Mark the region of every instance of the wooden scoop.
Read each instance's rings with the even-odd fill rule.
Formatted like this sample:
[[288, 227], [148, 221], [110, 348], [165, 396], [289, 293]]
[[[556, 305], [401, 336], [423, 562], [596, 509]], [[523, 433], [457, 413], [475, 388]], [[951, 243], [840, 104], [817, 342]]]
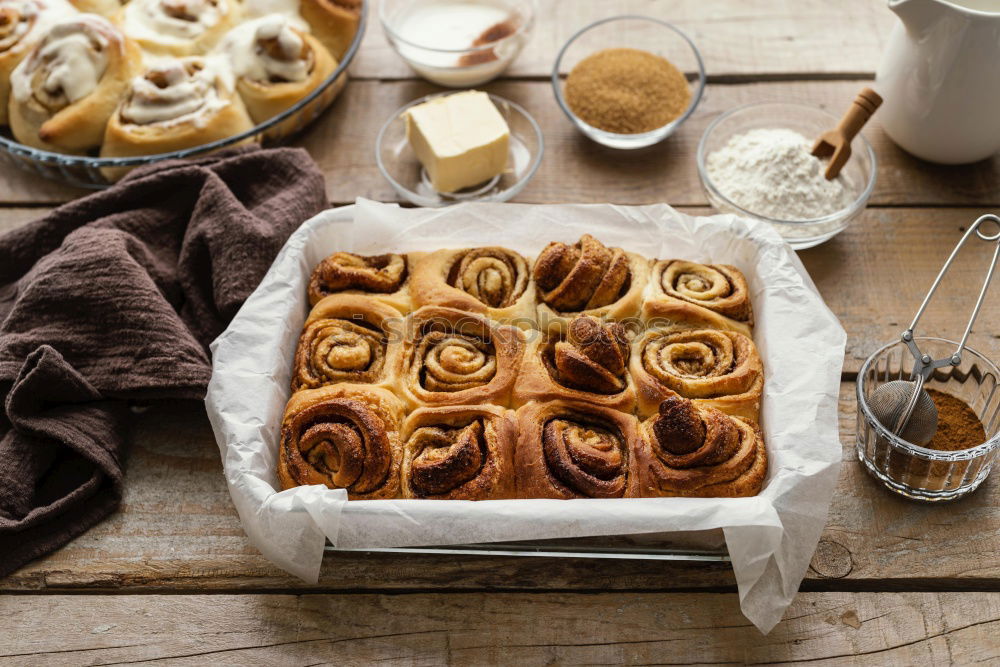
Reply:
[[830, 158], [824, 176], [828, 181], [836, 178], [851, 156], [851, 142], [881, 104], [883, 99], [870, 88], [865, 88], [857, 96], [835, 129], [823, 133], [814, 145], [811, 154], [820, 159]]

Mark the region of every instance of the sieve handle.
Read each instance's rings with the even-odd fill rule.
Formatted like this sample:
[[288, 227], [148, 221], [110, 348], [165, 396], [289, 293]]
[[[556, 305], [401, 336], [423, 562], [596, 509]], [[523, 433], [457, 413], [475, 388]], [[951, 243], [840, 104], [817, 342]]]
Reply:
[[[934, 369], [949, 365], [958, 366], [961, 362], [961, 355], [965, 347], [972, 328], [979, 314], [1000, 258], [1000, 217], [993, 214], [987, 214], [978, 218], [968, 229], [955, 247], [931, 286], [908, 329], [900, 336], [915, 358], [914, 376], [919, 375], [926, 379]], [[914, 340], [914, 330], [945, 275], [953, 263], [961, 249], [974, 233], [982, 240], [996, 245], [991, 262], [977, 300], [960, 342], [952, 355], [946, 358], [935, 360], [928, 355], [921, 353]], [[990, 221], [997, 227], [991, 235], [984, 232], [983, 225]]]

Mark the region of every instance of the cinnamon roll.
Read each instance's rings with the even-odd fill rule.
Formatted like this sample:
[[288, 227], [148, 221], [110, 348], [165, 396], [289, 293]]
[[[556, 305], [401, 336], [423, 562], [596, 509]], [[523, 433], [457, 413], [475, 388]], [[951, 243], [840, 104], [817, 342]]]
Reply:
[[748, 285], [744, 276], [737, 268], [727, 265], [709, 265], [681, 260], [661, 260], [654, 263], [643, 307], [643, 319], [652, 322], [657, 326], [669, 326], [674, 323], [697, 320], [701, 328], [731, 329], [749, 335], [754, 322]]
[[413, 272], [412, 294], [416, 306], [439, 305], [484, 314], [493, 319], [506, 320], [524, 328], [530, 328], [534, 320], [535, 308], [535, 289], [527, 261], [519, 254], [500, 246], [455, 250], [441, 250], [430, 254], [415, 265]]
[[21, 143], [46, 150], [68, 153], [82, 153], [100, 146], [108, 121], [140, 65], [141, 55], [138, 46], [105, 18], [92, 14], [78, 14], [53, 25], [27, 57], [23, 59], [11, 75], [12, 95], [9, 107], [9, 121], [12, 133]]
[[233, 30], [223, 40], [218, 48], [230, 58], [236, 80], [236, 88], [254, 122], [261, 123], [292, 106], [320, 85], [335, 69], [337, 64], [327, 49], [312, 36], [294, 27], [289, 18], [278, 14], [271, 14], [256, 20], [247, 22]]
[[412, 406], [465, 405], [492, 404], [506, 406], [509, 402], [512, 388], [521, 363], [525, 345], [525, 333], [514, 326], [497, 324], [480, 315], [443, 307], [426, 306], [414, 312], [407, 324], [408, 337], [403, 344], [402, 393]]
[[341, 61], [346, 53], [358, 29], [363, 0], [299, 0], [299, 13], [309, 25], [310, 31], [330, 52], [336, 61]]
[[322, 484], [332, 489], [346, 488], [349, 499], [374, 499], [395, 498], [399, 496], [399, 469], [401, 458], [400, 429], [403, 416], [403, 407], [392, 393], [380, 388], [349, 384], [341, 384], [295, 393], [288, 402], [281, 425], [278, 465], [278, 477], [283, 489], [304, 485]]
[[[214, 58], [192, 57], [160, 60], [142, 75], [133, 79], [123, 101], [112, 115], [107, 127], [101, 152], [101, 157], [115, 157], [149, 155], [189, 148], [225, 138], [251, 129], [253, 125], [240, 98], [234, 93], [232, 78], [226, 67]], [[106, 175], [111, 178], [119, 178], [126, 169], [108, 169]]]
[[642, 423], [635, 454], [637, 472], [630, 487], [630, 494], [640, 497], [682, 496], [693, 497], [742, 497], [753, 496], [760, 492], [767, 472], [767, 452], [759, 426], [680, 397], [671, 397], [662, 402], [657, 415]]
[[218, 42], [222, 36], [239, 22], [241, 9], [239, 0], [130, 0], [123, 9], [118, 20], [125, 32], [136, 40], [146, 50], [155, 55], [184, 56], [204, 54]]
[[366, 256], [345, 252], [338, 252], [326, 257], [314, 270], [309, 281], [308, 294], [310, 304], [315, 305], [321, 299], [333, 293], [362, 294], [391, 305], [404, 314], [411, 310], [410, 283], [410, 267], [420, 257], [419, 253]]
[[515, 487], [513, 457], [516, 440], [516, 428], [512, 412], [501, 407], [487, 406], [456, 406], [418, 409], [407, 417], [402, 430], [403, 454], [401, 470], [402, 497], [453, 500], [479, 500], [513, 498]]
[[641, 417], [655, 414], [664, 398], [678, 396], [695, 400], [699, 404], [716, 408], [725, 413], [753, 421], [758, 421], [763, 387], [763, 365], [753, 341], [743, 334], [732, 331], [706, 330], [688, 330], [674, 331], [654, 329], [646, 332], [633, 342], [630, 369], [638, 395], [638, 410]]
[[569, 245], [559, 242], [549, 243], [535, 260], [533, 276], [537, 285], [539, 305], [538, 310], [539, 326], [550, 333], [564, 331], [573, 315], [582, 313], [617, 320], [633, 317], [638, 314], [642, 293], [648, 278], [649, 268], [647, 260], [635, 254], [626, 252], [619, 248], [609, 248], [587, 233], [575, 245]]
[[519, 434], [515, 457], [515, 468], [518, 472], [517, 489], [519, 498], [614, 498], [627, 496], [630, 482], [634, 476], [634, 463], [630, 451], [631, 444], [636, 440], [638, 426], [635, 417], [619, 411], [581, 402], [557, 400], [543, 403], [532, 402], [518, 409], [516, 415]]
[[64, 0], [0, 0], [0, 125], [9, 124], [8, 109], [11, 90], [11, 76], [15, 68], [31, 51], [46, 34], [52, 25], [61, 20], [69, 18], [77, 14], [76, 9]]
[[517, 407], [534, 400], [541, 401], [562, 398], [588, 402], [628, 412], [634, 411], [636, 395], [627, 370], [630, 352], [630, 343], [625, 327], [617, 322], [606, 323], [594, 317], [584, 315], [572, 319], [565, 336], [540, 337], [529, 345], [513, 394], [513, 405]]
[[333, 295], [320, 301], [310, 312], [299, 340], [294, 363], [291, 388], [293, 392], [343, 382], [389, 386], [397, 375], [400, 355], [400, 339], [403, 327], [402, 315], [390, 306], [356, 295]]

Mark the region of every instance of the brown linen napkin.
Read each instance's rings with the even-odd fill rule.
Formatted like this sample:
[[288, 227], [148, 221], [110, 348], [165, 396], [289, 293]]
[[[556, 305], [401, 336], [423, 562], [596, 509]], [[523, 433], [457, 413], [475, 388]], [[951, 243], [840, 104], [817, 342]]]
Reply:
[[211, 373], [207, 348], [261, 280], [288, 236], [304, 221], [327, 206], [322, 175], [304, 150], [243, 148], [196, 160], [170, 161], [136, 170], [116, 186], [60, 207], [47, 216], [0, 237], [0, 396], [5, 410], [0, 415], [0, 577], [68, 542], [112, 512], [121, 500], [128, 401], [162, 398], [202, 399]]

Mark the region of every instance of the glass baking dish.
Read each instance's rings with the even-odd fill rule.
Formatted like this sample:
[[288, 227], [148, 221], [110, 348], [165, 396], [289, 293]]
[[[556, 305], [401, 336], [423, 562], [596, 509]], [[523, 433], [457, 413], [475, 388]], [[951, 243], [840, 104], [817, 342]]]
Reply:
[[327, 79], [292, 107], [247, 131], [221, 140], [182, 150], [146, 156], [122, 158], [105, 158], [62, 154], [29, 147], [14, 140], [6, 128], [0, 132], [0, 161], [51, 180], [59, 181], [72, 186], [95, 189], [107, 188], [111, 183], [100, 170], [118, 167], [134, 167], [170, 159], [199, 156], [237, 144], [254, 142], [271, 145], [287, 140], [307, 126], [329, 107], [346, 85], [348, 76], [347, 71], [357, 53], [367, 25], [368, 1], [361, 5], [358, 28], [353, 40], [339, 65]]

